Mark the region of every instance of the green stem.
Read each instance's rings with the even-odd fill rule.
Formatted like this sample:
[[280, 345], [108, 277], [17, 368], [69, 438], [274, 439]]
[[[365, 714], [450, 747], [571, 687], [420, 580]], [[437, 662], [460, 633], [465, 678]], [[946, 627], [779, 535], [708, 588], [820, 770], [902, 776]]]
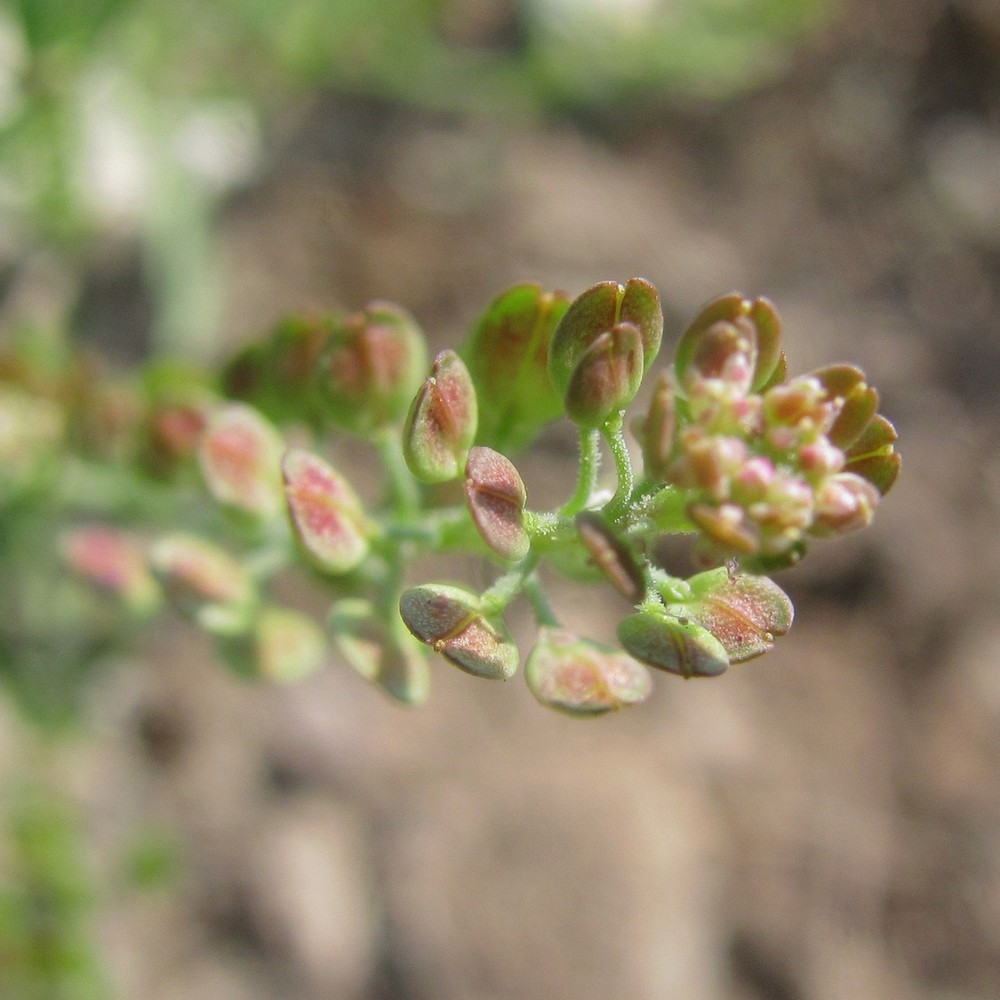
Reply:
[[420, 512], [420, 493], [419, 486], [407, 467], [403, 454], [400, 429], [392, 424], [378, 430], [375, 436], [375, 443], [384, 466], [386, 475], [387, 502], [398, 520], [411, 520]]
[[624, 420], [624, 409], [608, 419], [602, 430], [607, 441], [616, 467], [617, 483], [616, 492], [604, 509], [605, 514], [612, 523], [622, 514], [628, 505], [634, 489], [635, 483], [630, 456], [625, 439], [623, 428]]
[[530, 601], [537, 624], [541, 627], [559, 627], [560, 624], [553, 611], [536, 572], [532, 572], [523, 582], [523, 591]]
[[580, 462], [576, 490], [568, 502], [559, 510], [564, 517], [571, 517], [584, 508], [588, 502], [596, 487], [600, 458], [600, 434], [598, 430], [580, 428]]
[[509, 604], [525, 586], [527, 578], [533, 573], [539, 557], [536, 553], [531, 553], [516, 567], [496, 580], [492, 586], [481, 595], [480, 606], [483, 612], [488, 616], [501, 614]]

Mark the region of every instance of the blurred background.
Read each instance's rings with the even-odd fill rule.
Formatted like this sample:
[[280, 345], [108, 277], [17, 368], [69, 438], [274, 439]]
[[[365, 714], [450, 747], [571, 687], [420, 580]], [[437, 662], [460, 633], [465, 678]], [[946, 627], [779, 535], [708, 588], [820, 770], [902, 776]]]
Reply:
[[[340, 663], [286, 689], [234, 679], [190, 628], [167, 622], [125, 644], [110, 641], [47, 558], [53, 525], [26, 515], [0, 521], [0, 990], [2, 1000], [608, 1000], [991, 1000], [1000, 994], [1000, 404], [1000, 6], [989, 0], [418, 0], [8, 0], [0, 5], [0, 341], [43, 352], [86, 344], [113, 374], [154, 355], [205, 362], [222, 358], [290, 312], [356, 308], [375, 297], [399, 300], [419, 318], [435, 347], [458, 343], [488, 300], [513, 281], [534, 280], [575, 293], [598, 280], [643, 275], [660, 288], [670, 337], [708, 297], [734, 288], [778, 303], [793, 371], [849, 359], [866, 369], [900, 431], [904, 473], [870, 530], [826, 548], [778, 579], [796, 602], [798, 623], [774, 653], [705, 684], [660, 677], [650, 703], [615, 718], [579, 723], [538, 708], [522, 684], [483, 685], [438, 662], [429, 706], [403, 711]], [[557, 427], [523, 465], [529, 497], [558, 500], [574, 477], [573, 432]], [[624, 610], [611, 595], [566, 586], [559, 596], [567, 626], [609, 635]]]

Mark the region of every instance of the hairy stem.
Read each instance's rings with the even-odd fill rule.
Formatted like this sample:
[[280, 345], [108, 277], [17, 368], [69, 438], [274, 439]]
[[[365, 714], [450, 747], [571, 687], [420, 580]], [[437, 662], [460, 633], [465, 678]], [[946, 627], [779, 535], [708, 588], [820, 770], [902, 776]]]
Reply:
[[531, 604], [537, 624], [541, 627], [559, 627], [559, 622], [553, 611], [536, 572], [532, 572], [523, 582], [523, 590]]
[[613, 522], [624, 513], [630, 502], [635, 484], [630, 455], [626, 443], [623, 429], [624, 421], [624, 409], [609, 417], [602, 430], [609, 446], [616, 467], [617, 483], [616, 492], [604, 509], [606, 516]]
[[580, 429], [580, 458], [577, 485], [573, 495], [560, 511], [563, 516], [571, 517], [585, 507], [594, 491], [596, 486], [600, 460], [600, 435], [597, 429]]
[[516, 567], [496, 580], [491, 587], [482, 594], [480, 600], [480, 606], [483, 612], [488, 615], [496, 615], [502, 613], [510, 602], [524, 589], [527, 580], [533, 573], [538, 562], [538, 555], [534, 553], [531, 553]]

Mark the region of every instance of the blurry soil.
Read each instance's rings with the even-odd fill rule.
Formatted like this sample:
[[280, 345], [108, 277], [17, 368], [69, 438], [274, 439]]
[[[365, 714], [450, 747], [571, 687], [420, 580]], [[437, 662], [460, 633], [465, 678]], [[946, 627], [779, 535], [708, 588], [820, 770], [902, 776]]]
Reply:
[[[794, 369], [853, 359], [869, 373], [901, 435], [904, 473], [870, 531], [814, 553], [780, 581], [795, 599], [798, 623], [774, 653], [702, 685], [663, 676], [646, 706], [594, 723], [571, 722], [537, 707], [521, 683], [482, 684], [437, 663], [429, 706], [403, 712], [339, 664], [288, 690], [244, 684], [228, 676], [191, 632], [165, 628], [94, 696], [97, 739], [83, 749], [80, 781], [97, 842], [106, 852], [151, 823], [176, 832], [186, 861], [180, 884], [161, 894], [121, 894], [102, 911], [101, 944], [125, 1000], [563, 1000], [988, 1000], [1000, 996], [1000, 477], [1000, 333], [1000, 8], [988, 0], [890, 5], [870, 0], [799, 54], [786, 75], [766, 90], [721, 103], [684, 102], [524, 125], [424, 114], [372, 101], [327, 97], [276, 136], [268, 176], [227, 207], [221, 232], [230, 279], [228, 327], [236, 344], [289, 311], [357, 306], [376, 296], [404, 302], [439, 346], [459, 341], [483, 304], [510, 282], [531, 279], [575, 293], [597, 280], [642, 274], [659, 286], [673, 332], [711, 295], [734, 288], [771, 297], [781, 310]], [[573, 434], [557, 427], [523, 465], [530, 498], [542, 507], [563, 495], [574, 472]], [[625, 612], [617, 599], [563, 586], [558, 596], [568, 624], [596, 636]], [[364, 466], [364, 449], [346, 444], [339, 461]]]

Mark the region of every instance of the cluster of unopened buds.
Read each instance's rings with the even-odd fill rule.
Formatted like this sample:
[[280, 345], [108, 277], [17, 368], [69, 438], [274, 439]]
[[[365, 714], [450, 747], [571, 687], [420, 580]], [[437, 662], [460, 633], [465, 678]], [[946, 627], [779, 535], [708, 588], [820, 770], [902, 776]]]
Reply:
[[[185, 530], [155, 533], [82, 525], [66, 534], [63, 551], [72, 567], [146, 615], [166, 600], [216, 638], [226, 659], [244, 673], [291, 680], [319, 668], [335, 653], [398, 700], [414, 704], [428, 695], [430, 649], [475, 676], [507, 680], [522, 663], [503, 614], [518, 596], [528, 599], [539, 629], [523, 664], [528, 687], [541, 703], [571, 714], [594, 715], [644, 700], [651, 688], [649, 666], [686, 677], [710, 676], [769, 650], [792, 623], [792, 603], [766, 573], [795, 564], [813, 537], [838, 535], [866, 526], [899, 470], [894, 428], [877, 410], [879, 397], [853, 365], [835, 365], [789, 380], [775, 311], [768, 301], [729, 294], [710, 303], [680, 337], [672, 365], [656, 370], [645, 414], [627, 424], [626, 416], [660, 349], [664, 321], [657, 292], [647, 281], [596, 284], [575, 299], [528, 284], [508, 289], [489, 306], [459, 351], [444, 350], [428, 363], [424, 338], [412, 317], [396, 306], [376, 302], [355, 315], [321, 322], [291, 321], [235, 358], [214, 382], [166, 380], [135, 407], [123, 450], [152, 480], [213, 500], [184, 518]], [[578, 477], [561, 507], [534, 511], [512, 458], [561, 416], [580, 428]], [[543, 573], [613, 587], [624, 599], [616, 646], [565, 629], [548, 601]], [[478, 552], [498, 566], [493, 583], [482, 592], [450, 581], [413, 584], [424, 554]], [[335, 431], [367, 439], [383, 470], [382, 496], [366, 502], [335, 462]], [[325, 621], [274, 601], [275, 578], [294, 565], [307, 565], [333, 592]], [[685, 580], [656, 562], [657, 541], [666, 534], [691, 535], [697, 572]], [[599, 474], [603, 447], [610, 455], [615, 473], [610, 487]], [[626, 430], [631, 431], [643, 463], [636, 469]]]

